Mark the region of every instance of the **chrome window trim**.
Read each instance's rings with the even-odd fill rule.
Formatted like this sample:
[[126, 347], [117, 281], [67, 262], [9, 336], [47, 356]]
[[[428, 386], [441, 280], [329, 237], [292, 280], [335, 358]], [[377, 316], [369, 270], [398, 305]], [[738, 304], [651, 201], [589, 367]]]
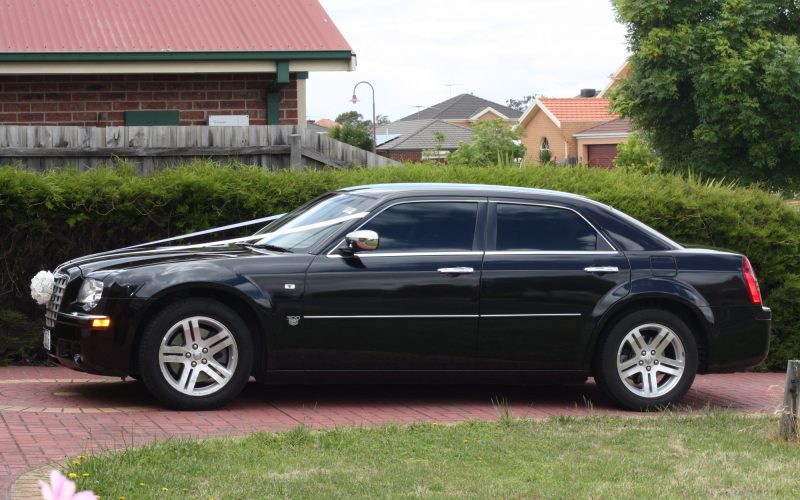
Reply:
[[[531, 202], [509, 201], [497, 199], [489, 199], [489, 203], [500, 204], [506, 204], [534, 206], [559, 209], [571, 211], [577, 215], [592, 228], [599, 237], [603, 239], [609, 247], [613, 249], [612, 255], [620, 253], [619, 251], [588, 219], [575, 209], [569, 207], [543, 203]], [[597, 251], [571, 251], [567, 253], [583, 254], [599, 252]], [[553, 252], [549, 252], [547, 253], [564, 254], [560, 250]], [[495, 212], [495, 227], [497, 224], [497, 220], [496, 209]], [[604, 255], [608, 252], [602, 251], [598, 251]], [[535, 255], [541, 253], [533, 253]]]
[[[358, 258], [400, 257], [411, 257], [434, 256], [481, 256], [485, 253], [481, 251], [472, 251], [470, 252], [419, 252], [397, 253], [388, 253], [378, 254], [370, 252], [358, 253]], [[326, 256], [329, 258], [352, 258], [330, 253]]]
[[486, 256], [516, 255], [618, 255], [620, 252], [612, 251], [515, 251], [486, 251]]
[[[331, 258], [352, 258], [356, 257], [361, 258], [365, 256], [376, 257], [428, 256], [434, 256], [438, 255], [449, 256], [483, 255], [483, 251], [426, 252], [398, 252], [378, 254], [371, 252], [363, 252], [347, 257], [333, 253], [346, 239], [342, 238], [326, 253], [326, 257]], [[364, 218], [369, 217], [352, 230], [357, 231], [361, 229], [373, 219], [388, 209], [401, 204], [420, 203], [440, 203], [444, 202], [469, 203], [474, 203], [478, 205], [487, 202], [487, 198], [458, 199], [446, 199], [433, 198], [429, 199], [401, 200], [384, 207], [379, 211]], [[374, 251], [379, 252], [380, 250]]]

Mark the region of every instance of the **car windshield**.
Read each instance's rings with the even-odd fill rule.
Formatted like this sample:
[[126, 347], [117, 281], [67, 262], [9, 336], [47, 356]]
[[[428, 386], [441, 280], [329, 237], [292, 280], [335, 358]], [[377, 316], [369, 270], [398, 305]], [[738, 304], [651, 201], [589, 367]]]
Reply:
[[250, 245], [279, 247], [294, 252], [304, 252], [341, 229], [342, 225], [356, 219], [360, 219], [367, 215], [369, 208], [376, 202], [372, 198], [344, 193], [329, 193], [293, 211], [259, 230], [254, 236], [263, 235], [263, 238], [251, 241]]

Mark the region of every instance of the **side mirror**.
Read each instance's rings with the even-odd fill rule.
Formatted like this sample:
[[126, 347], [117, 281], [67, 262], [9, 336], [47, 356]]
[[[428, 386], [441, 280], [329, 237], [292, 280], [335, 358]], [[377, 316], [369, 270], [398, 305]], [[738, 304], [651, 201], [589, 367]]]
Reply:
[[345, 238], [347, 245], [352, 252], [363, 251], [373, 251], [378, 249], [379, 245], [379, 236], [375, 231], [367, 230], [359, 230], [347, 234]]

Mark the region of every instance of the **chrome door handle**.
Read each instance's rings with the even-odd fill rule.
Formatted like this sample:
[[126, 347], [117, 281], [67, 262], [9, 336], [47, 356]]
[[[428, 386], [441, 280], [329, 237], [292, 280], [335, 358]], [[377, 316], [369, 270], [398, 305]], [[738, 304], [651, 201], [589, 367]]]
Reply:
[[436, 272], [443, 274], [470, 274], [474, 272], [474, 269], [470, 267], [454, 267], [450, 268], [439, 268]]
[[619, 268], [615, 266], [600, 266], [596, 267], [587, 267], [583, 270], [588, 273], [615, 273], [619, 272]]

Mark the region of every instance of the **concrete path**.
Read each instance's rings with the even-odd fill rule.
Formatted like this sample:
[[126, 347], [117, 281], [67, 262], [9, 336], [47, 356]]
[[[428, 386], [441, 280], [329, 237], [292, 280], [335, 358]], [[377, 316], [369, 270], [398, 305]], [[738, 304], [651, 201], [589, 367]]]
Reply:
[[[176, 412], [159, 408], [139, 382], [84, 375], [64, 368], [46, 367], [0, 367], [0, 497], [6, 496], [14, 479], [27, 471], [70, 457], [143, 444], [172, 436], [193, 437], [244, 434], [256, 431], [283, 431], [302, 424], [314, 428], [350, 425], [378, 425], [391, 422], [456, 422], [471, 419], [495, 420], [499, 413], [498, 403], [508, 406], [514, 417], [539, 418], [560, 415], [583, 416], [595, 413], [618, 415], [640, 415], [615, 409], [601, 395], [593, 382], [569, 387], [441, 386], [300, 386], [266, 387], [251, 383], [233, 404], [222, 410], [206, 412]], [[749, 413], [775, 413], [782, 403], [784, 374], [736, 374], [699, 376], [683, 403], [686, 411], [707, 407], [726, 408]]]

